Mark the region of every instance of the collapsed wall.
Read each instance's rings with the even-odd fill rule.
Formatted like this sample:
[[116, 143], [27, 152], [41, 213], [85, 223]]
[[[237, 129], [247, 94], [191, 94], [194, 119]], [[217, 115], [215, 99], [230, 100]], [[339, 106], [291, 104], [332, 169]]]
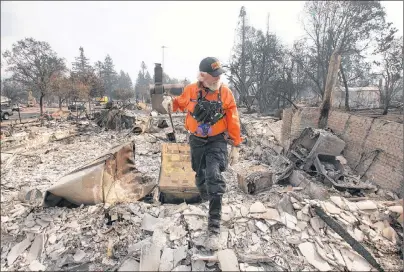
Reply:
[[[329, 117], [328, 126], [338, 136], [346, 142], [346, 146], [343, 153], [348, 162], [348, 165], [360, 175], [365, 177], [382, 187], [391, 190], [400, 190], [401, 193], [404, 189], [403, 170], [403, 124], [395, 122], [366, 117], [353, 115], [348, 113], [332, 110]], [[308, 107], [295, 110], [291, 108], [283, 110], [283, 123], [281, 139], [283, 147], [287, 150], [293, 140], [299, 137], [304, 128], [309, 127], [316, 128], [319, 115], [319, 108]]]

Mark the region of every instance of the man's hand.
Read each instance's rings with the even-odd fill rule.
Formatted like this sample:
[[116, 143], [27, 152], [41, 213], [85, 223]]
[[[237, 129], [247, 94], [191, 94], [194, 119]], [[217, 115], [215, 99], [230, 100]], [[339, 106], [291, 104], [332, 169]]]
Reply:
[[237, 163], [239, 159], [239, 147], [233, 146], [231, 148], [229, 163], [231, 165], [233, 165]]
[[172, 97], [170, 96], [164, 96], [163, 98], [162, 105], [164, 109], [168, 112], [173, 112], [173, 104]]

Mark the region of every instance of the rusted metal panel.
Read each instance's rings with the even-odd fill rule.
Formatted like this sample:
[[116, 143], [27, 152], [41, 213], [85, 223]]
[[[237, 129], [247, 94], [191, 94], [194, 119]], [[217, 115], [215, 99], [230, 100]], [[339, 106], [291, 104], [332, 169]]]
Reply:
[[160, 193], [164, 194], [168, 198], [170, 197], [184, 200], [188, 200], [200, 195], [195, 184], [195, 173], [191, 166], [191, 158], [189, 145], [185, 143], [162, 143], [162, 149], [161, 166], [159, 180], [159, 187]]
[[109, 152], [90, 163], [73, 171], [65, 176], [57, 183], [46, 191], [43, 203], [44, 207], [69, 204], [78, 205], [84, 204], [88, 205], [100, 203], [132, 202], [139, 200], [152, 191], [157, 184], [152, 179], [138, 172], [135, 166], [135, 159], [134, 155], [135, 145], [134, 141], [114, 147]]
[[248, 165], [248, 167], [236, 168], [235, 170], [237, 174], [238, 185], [240, 189], [244, 192], [248, 194], [254, 194], [262, 192], [271, 189], [273, 182], [273, 172], [266, 167], [262, 165]]
[[104, 162], [96, 162], [93, 164], [74, 171], [61, 178], [55, 185], [47, 189], [44, 196], [44, 202], [43, 204], [45, 207], [58, 205], [64, 199], [71, 203], [78, 205], [83, 204], [95, 204], [103, 202], [102, 183], [104, 168]]

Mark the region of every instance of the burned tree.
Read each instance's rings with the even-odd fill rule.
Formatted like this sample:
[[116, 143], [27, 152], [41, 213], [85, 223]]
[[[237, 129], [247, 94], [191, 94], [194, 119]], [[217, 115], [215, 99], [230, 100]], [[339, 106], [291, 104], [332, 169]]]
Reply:
[[246, 105], [248, 111], [251, 111], [253, 100], [249, 99], [252, 94], [252, 90], [253, 78], [247, 74], [249, 74], [248, 70], [251, 69], [251, 63], [247, 60], [252, 58], [248, 55], [252, 53], [252, 48], [253, 46], [252, 41], [256, 31], [253, 27], [249, 26], [247, 21], [245, 8], [244, 6], [240, 8], [239, 19], [239, 26], [237, 30], [237, 39], [233, 49], [233, 54], [232, 59], [230, 63], [230, 69], [231, 75], [229, 79], [232, 85], [240, 95], [240, 102]]
[[343, 85], [345, 89], [345, 110], [350, 112], [349, 99], [349, 95], [348, 86], [352, 86], [363, 87], [368, 86], [370, 83], [369, 77], [370, 77], [371, 64], [365, 60], [365, 57], [358, 54], [353, 54], [344, 57], [341, 61], [340, 70], [340, 80]]
[[293, 84], [293, 73], [294, 63], [289, 61], [285, 49], [276, 35], [269, 31], [269, 22], [265, 32], [248, 25], [246, 17], [246, 9], [242, 7], [239, 14], [240, 21], [231, 61], [229, 66], [231, 74], [229, 80], [232, 86], [240, 94], [240, 103], [246, 105], [248, 113], [252, 111], [252, 106], [256, 101], [261, 112], [266, 112], [283, 107], [287, 104], [292, 104], [292, 95], [295, 91]]
[[375, 61], [376, 65], [381, 68], [382, 75], [384, 83], [381, 92], [381, 96], [383, 104], [383, 115], [386, 115], [392, 100], [399, 91], [403, 92], [403, 37], [397, 37], [396, 35], [398, 30], [389, 23], [385, 26], [385, 30], [381, 32], [379, 37], [377, 38], [378, 46], [374, 54], [380, 54], [382, 59], [381, 61]]
[[[379, 1], [310, 1], [305, 3], [303, 24], [308, 38], [303, 42], [308, 48], [306, 58], [310, 61], [305, 66], [301, 58], [297, 60], [303, 69], [310, 69], [308, 73], [315, 84], [317, 93], [323, 96], [325, 91], [326, 80], [328, 72], [328, 62], [334, 50], [338, 48], [342, 58], [342, 65], [346, 65], [344, 59], [356, 54], [361, 55], [367, 49], [374, 34], [381, 29], [385, 17], [385, 13]], [[341, 77], [346, 87], [346, 93], [348, 93], [347, 85], [348, 87], [347, 77]], [[343, 67], [341, 71], [346, 72], [349, 67]]]

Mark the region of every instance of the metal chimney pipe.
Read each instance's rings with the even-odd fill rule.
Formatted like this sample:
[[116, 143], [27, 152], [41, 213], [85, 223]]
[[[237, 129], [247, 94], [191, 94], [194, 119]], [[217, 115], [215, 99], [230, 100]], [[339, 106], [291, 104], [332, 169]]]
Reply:
[[163, 72], [162, 67], [160, 63], [155, 63], [154, 74], [154, 81], [155, 85], [159, 85], [163, 84]]

